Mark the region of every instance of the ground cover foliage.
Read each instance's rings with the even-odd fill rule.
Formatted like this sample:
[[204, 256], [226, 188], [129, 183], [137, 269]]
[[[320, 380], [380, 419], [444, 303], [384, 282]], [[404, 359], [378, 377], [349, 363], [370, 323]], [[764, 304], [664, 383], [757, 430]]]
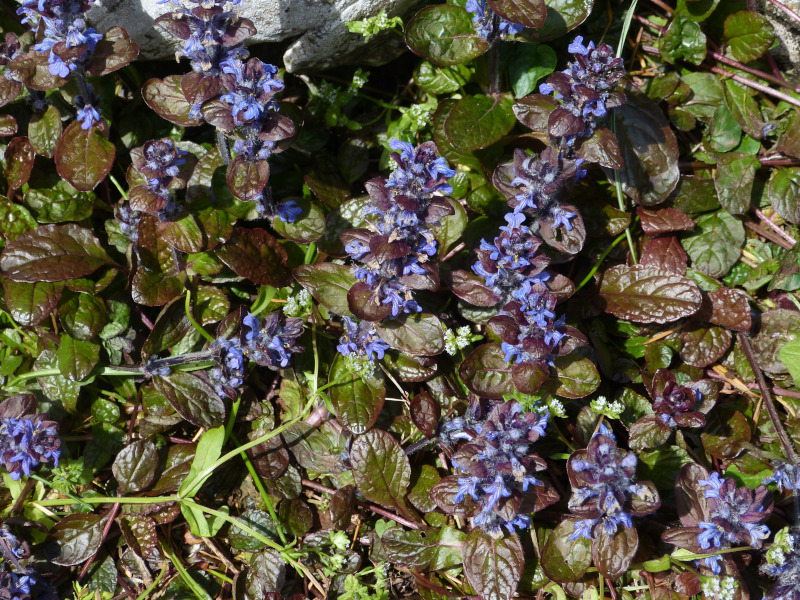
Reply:
[[[779, 44], [771, 23], [746, 0], [611, 1], [568, 0], [461, 0], [425, 6], [405, 21], [385, 14], [348, 24], [353, 36], [403, 37], [410, 50], [388, 66], [291, 75], [283, 72], [278, 46], [244, 46], [256, 29], [234, 2], [189, 0], [166, 3], [156, 25], [174, 39], [178, 63], [146, 62], [121, 26], [99, 34], [83, 20], [92, 0], [26, 0], [3, 11], [0, 51], [1, 277], [0, 364], [0, 599], [291, 598], [480, 598], [794, 600], [800, 598], [799, 466], [795, 447], [800, 438], [800, 254], [800, 95], [773, 54]], [[771, 0], [787, 19], [800, 18]]]

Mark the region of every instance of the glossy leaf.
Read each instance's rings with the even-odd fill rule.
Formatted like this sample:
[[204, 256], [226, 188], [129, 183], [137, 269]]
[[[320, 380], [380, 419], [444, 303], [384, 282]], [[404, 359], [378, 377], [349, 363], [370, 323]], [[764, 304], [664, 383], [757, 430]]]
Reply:
[[71, 381], [82, 381], [90, 374], [99, 361], [99, 354], [100, 346], [94, 342], [78, 340], [66, 334], [61, 336], [57, 351], [58, 367], [62, 375]]
[[170, 75], [163, 79], [152, 78], [148, 80], [142, 85], [142, 95], [148, 106], [164, 119], [181, 126], [193, 126], [202, 124], [202, 120], [198, 118], [190, 118], [189, 114], [192, 107], [186, 99], [181, 87], [181, 75]]
[[545, 0], [547, 11], [545, 23], [541, 29], [530, 33], [531, 36], [541, 41], [557, 39], [577, 27], [586, 20], [591, 12], [594, 0]]
[[103, 135], [99, 127], [95, 126], [88, 129], [83, 129], [80, 122], [75, 121], [68, 126], [61, 136], [55, 149], [54, 157], [58, 173], [79, 191], [88, 191], [93, 189], [105, 179], [113, 166], [117, 147]]
[[781, 217], [794, 224], [800, 224], [800, 168], [793, 167], [789, 168], [778, 167], [773, 170], [770, 176], [767, 193], [772, 206]]
[[264, 229], [253, 229], [235, 228], [228, 242], [216, 250], [216, 255], [238, 275], [244, 277], [257, 284], [281, 287], [286, 284], [289, 278], [289, 273], [287, 267], [287, 254], [277, 240]]
[[580, 535], [575, 539], [569, 539], [574, 532], [576, 520], [568, 519], [559, 523], [550, 534], [542, 550], [542, 567], [546, 575], [552, 580], [564, 583], [578, 580], [585, 574], [592, 562], [591, 549], [592, 541]]
[[724, 28], [724, 37], [727, 47], [734, 59], [746, 63], [750, 62], [759, 58], [771, 47], [775, 38], [775, 34], [772, 25], [766, 16], [753, 11], [740, 11], [730, 15], [725, 19]]
[[346, 375], [349, 368], [345, 357], [337, 353], [332, 363], [329, 377], [330, 381], [341, 378], [341, 382], [331, 387], [329, 391], [329, 395], [337, 418], [348, 430], [355, 434], [362, 434], [374, 425], [383, 406], [386, 393], [382, 375], [376, 376], [380, 371], [370, 377], [354, 373]]
[[158, 463], [158, 454], [155, 446], [150, 440], [138, 440], [127, 446], [117, 455], [112, 466], [113, 473], [119, 484], [119, 491], [124, 494], [132, 492], [139, 492], [150, 486], [154, 480]]
[[464, 572], [468, 580], [482, 600], [509, 600], [515, 593], [523, 571], [524, 561], [522, 545], [515, 534], [509, 537], [493, 538], [479, 528], [474, 528], [467, 537], [464, 546]]
[[16, 282], [9, 279], [3, 283], [5, 294], [5, 302], [11, 315], [16, 322], [24, 326], [34, 326], [42, 322], [57, 307], [62, 295], [64, 284], [59, 282]]
[[692, 234], [682, 240], [682, 245], [691, 259], [693, 268], [711, 277], [718, 278], [724, 276], [739, 258], [741, 249], [745, 240], [744, 226], [734, 217], [724, 211], [719, 211], [714, 213], [703, 215], [696, 220], [697, 227]]
[[366, 499], [384, 506], [395, 507], [402, 512], [407, 512], [405, 498], [405, 494], [409, 485], [411, 470], [408, 458], [394, 437], [384, 430], [371, 429], [353, 440], [350, 452], [350, 458], [353, 469], [353, 475], [358, 488]]
[[511, 366], [506, 363], [504, 353], [499, 344], [483, 344], [472, 351], [464, 360], [459, 368], [459, 375], [469, 390], [481, 397], [498, 399], [514, 391], [514, 386], [511, 376]]
[[472, 15], [460, 7], [452, 5], [440, 5], [427, 7], [417, 13], [406, 26], [406, 43], [413, 52], [435, 64], [445, 66], [455, 65], [467, 62], [478, 56], [488, 49], [488, 42], [480, 38], [475, 31], [472, 21]]
[[544, 0], [488, 0], [490, 8], [501, 17], [510, 22], [519, 24], [532, 29], [539, 29], [544, 25], [547, 14], [547, 10]]
[[444, 350], [444, 333], [442, 324], [436, 316], [424, 313], [409, 315], [402, 319], [382, 323], [377, 326], [378, 333], [391, 347], [408, 354], [420, 356], [435, 356], [441, 354]]
[[325, 234], [326, 226], [326, 221], [325, 214], [321, 207], [315, 203], [302, 199], [296, 199], [295, 201], [302, 211], [295, 221], [291, 223], [284, 222], [281, 218], [277, 218], [271, 223], [276, 232], [283, 237], [298, 243], [306, 244], [318, 241]]
[[759, 160], [754, 156], [736, 152], [727, 152], [721, 156], [717, 164], [714, 179], [718, 199], [723, 208], [729, 213], [734, 214], [746, 213], [750, 207], [751, 199], [756, 172], [761, 166]]
[[356, 282], [351, 267], [332, 263], [320, 263], [313, 265], [302, 265], [296, 268], [293, 273], [294, 278], [321, 304], [333, 313], [343, 316], [353, 316], [348, 307], [347, 295], [349, 290]]
[[59, 281], [86, 276], [103, 265], [113, 264], [98, 240], [90, 231], [75, 224], [43, 225], [33, 231], [22, 234], [14, 241], [7, 244], [0, 258], [0, 268], [3, 276], [16, 281], [36, 282], [45, 281]]
[[211, 428], [216, 427], [224, 423], [226, 412], [225, 406], [212, 387], [202, 379], [190, 373], [176, 371], [165, 377], [158, 376], [154, 378], [156, 388], [169, 402], [176, 411], [185, 419], [196, 426]]
[[[648, 206], [660, 203], [675, 189], [680, 176], [678, 168], [678, 148], [677, 141], [666, 119], [657, 105], [643, 95], [629, 92], [626, 105], [614, 111], [617, 124], [616, 131], [625, 164], [619, 172], [623, 190], [635, 202]], [[613, 174], [608, 172], [609, 177], [613, 182]]]
[[456, 149], [463, 150], [475, 150], [487, 147], [501, 139], [513, 128], [516, 119], [512, 110], [513, 100], [510, 95], [501, 95], [491, 96], [478, 95], [464, 97], [455, 106], [445, 122], [445, 134]]
[[82, 563], [98, 552], [103, 539], [102, 533], [105, 520], [102, 516], [93, 514], [71, 514], [60, 520], [50, 532], [54, 545], [54, 552], [50, 559], [53, 563], [63, 566], [72, 566]]
[[[15, 137], [8, 144], [4, 152], [5, 164], [5, 172], [8, 188], [13, 191], [20, 188], [29, 181], [34, 164], [35, 154], [33, 146], [27, 137]], [[11, 191], [8, 196], [12, 196]]]
[[618, 317], [641, 323], [668, 323], [691, 315], [699, 310], [702, 298], [700, 292], [695, 283], [688, 279], [650, 266], [636, 265], [630, 267], [619, 265], [607, 270], [601, 283], [600, 296], [605, 302], [605, 310]]

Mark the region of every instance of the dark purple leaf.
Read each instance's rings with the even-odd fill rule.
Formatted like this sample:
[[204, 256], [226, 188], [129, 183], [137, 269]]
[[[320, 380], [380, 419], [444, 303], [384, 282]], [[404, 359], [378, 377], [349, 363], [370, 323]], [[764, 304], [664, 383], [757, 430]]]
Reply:
[[5, 302], [14, 321], [24, 326], [32, 326], [37, 325], [50, 315], [60, 301], [64, 284], [59, 282], [18, 282], [8, 279], [3, 284], [5, 295]]
[[648, 240], [645, 244], [640, 259], [640, 264], [656, 268], [663, 272], [670, 272], [681, 276], [685, 274], [688, 266], [688, 256], [684, 250], [676, 236], [666, 236]]
[[170, 75], [163, 79], [154, 78], [145, 82], [142, 88], [142, 95], [148, 106], [164, 119], [181, 126], [193, 126], [200, 125], [203, 121], [199, 118], [190, 118], [191, 105], [186, 99], [181, 88], [182, 75]]
[[618, 169], [625, 165], [616, 137], [608, 128], [602, 127], [598, 127], [590, 137], [586, 138], [581, 138], [576, 144], [575, 152], [587, 162], [597, 163], [601, 166], [611, 169]]
[[257, 200], [262, 194], [269, 178], [269, 166], [267, 160], [261, 160], [254, 162], [249, 162], [241, 155], [237, 155], [228, 166], [226, 172], [226, 179], [230, 191], [238, 199], [251, 202]]
[[94, 126], [88, 129], [82, 129], [81, 122], [75, 121], [66, 128], [59, 140], [55, 150], [54, 156], [58, 173], [74, 187], [80, 191], [90, 191], [103, 181], [113, 167], [116, 151], [116, 146], [104, 136], [100, 127]]
[[[247, 450], [247, 453], [259, 475], [266, 479], [278, 479], [286, 470], [290, 460], [289, 455], [281, 440], [280, 436], [275, 436]], [[268, 430], [260, 429], [255, 429], [249, 433], [248, 438], [252, 441], [268, 433]]]
[[[63, 566], [73, 566], [82, 563], [98, 552], [103, 540], [102, 534], [105, 520], [102, 516], [93, 514], [71, 514], [60, 520], [49, 532], [53, 543], [52, 554], [48, 557], [53, 563]], [[50, 554], [49, 546], [45, 553]]]
[[601, 283], [600, 296], [605, 302], [605, 311], [618, 317], [641, 323], [668, 323], [691, 315], [699, 310], [702, 299], [700, 291], [693, 281], [677, 275], [663, 271], [655, 267], [640, 265], [627, 266], [618, 265], [607, 270]]
[[159, 459], [155, 445], [150, 440], [138, 440], [123, 448], [115, 458], [112, 467], [112, 471], [119, 484], [119, 492], [123, 494], [142, 491], [151, 485], [154, 480]]
[[401, 352], [418, 356], [435, 356], [441, 354], [445, 348], [443, 325], [435, 315], [424, 313], [408, 315], [401, 319], [390, 321], [377, 326], [378, 333], [390, 346]]
[[18, 56], [10, 63], [9, 68], [13, 70], [23, 84], [35, 90], [46, 91], [61, 87], [67, 83], [67, 79], [51, 74], [49, 70], [48, 59], [49, 53], [42, 53], [31, 50], [25, 54]]
[[408, 458], [394, 437], [387, 432], [379, 429], [372, 429], [355, 438], [350, 449], [350, 458], [355, 482], [365, 498], [382, 506], [397, 508], [402, 513], [407, 513], [405, 495], [410, 482], [411, 469]]
[[632, 450], [638, 451], [655, 448], [665, 443], [668, 439], [671, 433], [671, 428], [665, 423], [661, 419], [658, 415], [653, 414], [642, 417], [632, 424], [629, 431], [629, 443]]
[[139, 46], [131, 40], [124, 27], [114, 26], [104, 33], [103, 39], [97, 43], [87, 70], [91, 75], [99, 76], [106, 75], [122, 68], [134, 61], [139, 56]]
[[639, 206], [636, 213], [640, 217], [642, 229], [645, 235], [652, 237], [671, 232], [690, 230], [694, 228], [695, 224], [683, 211], [675, 208], [649, 209]]
[[614, 534], [609, 534], [605, 527], [595, 527], [594, 532], [595, 538], [592, 543], [592, 556], [595, 566], [602, 575], [612, 580], [616, 580], [627, 571], [638, 549], [639, 543], [638, 535], [635, 528], [619, 528]]
[[441, 408], [438, 402], [426, 390], [413, 397], [410, 403], [409, 410], [411, 418], [415, 425], [427, 438], [431, 438], [435, 434], [441, 414]]
[[286, 252], [276, 239], [266, 231], [259, 228], [253, 229], [235, 228], [229, 241], [215, 251], [218, 257], [239, 276], [244, 277], [257, 284], [281, 287], [289, 281], [289, 273], [287, 267], [287, 256]]
[[379, 290], [375, 289], [363, 282], [356, 282], [347, 293], [347, 299], [349, 311], [355, 316], [360, 319], [376, 322], [387, 318], [391, 313], [391, 303], [382, 303], [380, 299]]
[[102, 266], [113, 264], [98, 240], [90, 231], [74, 224], [42, 225], [34, 231], [24, 233], [14, 241], [7, 244], [0, 258], [0, 267], [3, 276], [16, 281], [34, 282], [49, 281], [59, 281], [86, 276]]
[[487, 307], [495, 306], [500, 301], [500, 297], [495, 294], [492, 290], [484, 285], [484, 280], [479, 276], [468, 271], [460, 270], [456, 270], [451, 273], [451, 289], [456, 296], [476, 306]]
[[320, 263], [313, 265], [302, 265], [296, 268], [293, 273], [294, 278], [321, 304], [333, 313], [343, 316], [351, 316], [348, 306], [347, 293], [356, 282], [351, 267], [332, 263]]
[[479, 528], [474, 528], [466, 538], [463, 554], [464, 559], [463, 563], [465, 576], [482, 600], [509, 600], [515, 594], [522, 575], [524, 563], [524, 554], [522, 546], [517, 535], [513, 533], [510, 537], [493, 538]]
[[547, 7], [544, 0], [489, 0], [489, 4], [493, 11], [497, 13], [502, 18], [510, 22], [522, 25], [529, 28], [538, 29], [544, 25], [547, 14]]
[[29, 180], [34, 164], [35, 154], [33, 146], [27, 137], [14, 137], [8, 144], [5, 150], [4, 156], [5, 160], [5, 173], [9, 190], [8, 196], [13, 197], [13, 191], [21, 188]]
[[198, 427], [213, 428], [225, 423], [226, 407], [213, 388], [201, 378], [191, 373], [176, 371], [167, 376], [157, 376], [153, 378], [156, 388], [168, 401], [173, 408], [186, 420]]

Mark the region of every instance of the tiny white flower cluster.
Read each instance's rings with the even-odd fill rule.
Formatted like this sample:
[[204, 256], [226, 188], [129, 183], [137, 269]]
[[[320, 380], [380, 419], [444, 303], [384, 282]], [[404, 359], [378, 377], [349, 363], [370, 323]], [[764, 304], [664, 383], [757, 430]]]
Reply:
[[470, 328], [467, 326], [462, 326], [455, 331], [448, 329], [445, 333], [445, 351], [452, 356], [456, 354], [458, 350], [462, 349], [470, 344]]
[[348, 90], [350, 93], [354, 94], [366, 84], [369, 76], [369, 72], [365, 72], [359, 67], [354, 74]]
[[590, 404], [591, 408], [597, 413], [612, 419], [618, 419], [625, 408], [621, 402], [617, 401], [608, 402], [605, 396], [601, 396], [596, 399], [592, 400]]
[[327, 81], [323, 81], [320, 85], [318, 89], [318, 94], [321, 99], [325, 102], [331, 104], [335, 103], [336, 100], [339, 93], [339, 88]]
[[783, 566], [786, 561], [786, 554], [792, 554], [795, 552], [794, 541], [794, 536], [789, 535], [789, 528], [787, 527], [777, 532], [773, 543], [766, 553], [766, 559], [768, 564], [778, 567]]
[[702, 592], [705, 598], [709, 600], [733, 600], [738, 585], [735, 578], [731, 577], [717, 578], [719, 577], [705, 577], [702, 586]]
[[355, 375], [362, 378], [372, 378], [375, 376], [376, 366], [373, 361], [369, 360], [365, 355], [359, 355], [355, 353], [351, 353], [344, 357], [348, 368], [352, 370]]
[[429, 108], [421, 104], [413, 104], [407, 111], [408, 116], [412, 119], [414, 125], [419, 129], [424, 127], [430, 123], [430, 118], [431, 112]]
[[287, 316], [294, 317], [301, 317], [310, 311], [312, 304], [311, 295], [307, 290], [303, 289], [295, 296], [289, 297], [283, 307], [283, 311]]

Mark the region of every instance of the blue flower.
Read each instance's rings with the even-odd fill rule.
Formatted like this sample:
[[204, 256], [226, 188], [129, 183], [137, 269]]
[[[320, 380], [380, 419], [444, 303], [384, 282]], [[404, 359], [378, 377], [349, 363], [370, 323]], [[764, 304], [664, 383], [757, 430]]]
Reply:
[[773, 475], [767, 477], [762, 480], [762, 484], [766, 485], [770, 483], [776, 483], [778, 490], [783, 492], [783, 489], [792, 490], [800, 490], [800, 470], [794, 465], [788, 462], [780, 461], [772, 461]]
[[698, 536], [698, 541], [704, 550], [710, 549], [712, 545], [717, 548], [721, 547], [723, 539], [726, 533], [724, 529], [714, 522], [700, 522], [699, 527], [704, 530]]
[[43, 463], [51, 462], [57, 467], [60, 455], [60, 440], [58, 436], [58, 423], [44, 420], [45, 415], [30, 415], [19, 418], [0, 418], [0, 459], [4, 464], [12, 479], [19, 480], [22, 475], [30, 476], [31, 471]]
[[286, 223], [294, 223], [297, 218], [302, 214], [302, 208], [293, 200], [287, 200], [276, 205], [275, 210], [280, 219]]
[[[468, 0], [465, 6], [467, 11], [473, 13], [473, 21], [476, 32], [484, 39], [489, 39], [493, 31], [493, 22], [496, 15], [487, 5], [486, 0]], [[521, 32], [524, 28], [522, 25], [510, 22], [502, 18], [498, 18], [498, 35], [502, 40], [508, 35], [513, 35]]]
[[596, 525], [598, 521], [597, 519], [585, 519], [574, 522], [574, 530], [568, 539], [573, 540], [583, 537], [590, 540], [592, 539], [592, 532], [594, 525]]
[[699, 484], [707, 488], [704, 493], [704, 498], [719, 498], [719, 493], [724, 480], [722, 480], [717, 472], [713, 472], [707, 480], [698, 480]]
[[459, 487], [457, 492], [453, 499], [454, 503], [462, 503], [467, 493], [476, 501], [480, 500], [478, 487], [480, 484], [481, 479], [474, 477], [459, 477], [458, 480]]
[[366, 356], [369, 360], [378, 359], [383, 359], [385, 353], [390, 347], [378, 334], [374, 324], [365, 321], [359, 322], [349, 317], [344, 317], [343, 320], [344, 331], [337, 349], [344, 357], [353, 354], [357, 356]]
[[266, 315], [262, 322], [252, 315], [248, 315], [246, 325], [251, 331], [246, 334], [245, 343], [242, 349], [245, 355], [260, 365], [275, 370], [289, 366], [293, 355], [303, 350], [297, 340], [303, 332], [303, 320], [298, 318], [286, 317], [281, 313], [275, 312]]
[[[90, 129], [94, 124], [96, 122], [100, 121], [100, 113], [92, 105], [87, 103], [82, 106], [77, 113], [76, 118], [80, 121], [82, 121], [81, 128], [85, 130]], [[80, 97], [75, 99], [77, 104]]]

